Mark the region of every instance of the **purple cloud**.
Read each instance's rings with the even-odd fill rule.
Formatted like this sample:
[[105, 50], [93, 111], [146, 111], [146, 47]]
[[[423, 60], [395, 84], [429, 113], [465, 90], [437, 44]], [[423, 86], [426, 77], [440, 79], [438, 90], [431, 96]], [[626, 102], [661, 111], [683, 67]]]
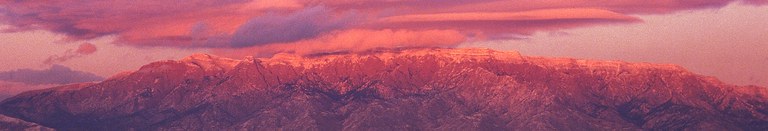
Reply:
[[231, 44], [234, 47], [247, 47], [255, 45], [261, 45], [273, 43], [279, 43], [292, 42], [315, 37], [323, 33], [346, 27], [354, 23], [352, 17], [343, 17], [334, 16], [331, 11], [324, 7], [318, 6], [320, 7], [311, 7], [295, 13], [287, 15], [275, 13], [271, 13], [253, 18], [243, 25], [234, 33]]
[[67, 67], [60, 65], [53, 65], [51, 68], [43, 70], [21, 69], [10, 71], [0, 72], [0, 80], [5, 81], [13, 82], [17, 82], [34, 85], [43, 84], [64, 84], [85, 82], [100, 81], [104, 79], [104, 78], [91, 73], [73, 70]]

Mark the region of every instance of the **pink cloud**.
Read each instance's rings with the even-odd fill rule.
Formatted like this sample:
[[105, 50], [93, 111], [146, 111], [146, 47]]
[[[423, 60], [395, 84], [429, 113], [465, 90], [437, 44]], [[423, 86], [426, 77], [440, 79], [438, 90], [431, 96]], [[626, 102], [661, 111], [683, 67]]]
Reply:
[[85, 43], [81, 44], [75, 52], [79, 54], [81, 54], [85, 55], [94, 53], [97, 49], [96, 49], [95, 45], [94, 45], [90, 43]]
[[[188, 36], [191, 29], [198, 23], [207, 23], [211, 28], [212, 33], [230, 33], [250, 18], [261, 13], [255, 8], [245, 8], [245, 1], [192, 0], [183, 2], [166, 0], [162, 1], [139, 0], [135, 1], [115, 0], [93, 1], [88, 2], [64, 0], [47, 2], [37, 1], [16, 1], [3, 3], [2, 13], [1, 17], [4, 24], [12, 25], [11, 31], [18, 31], [38, 29], [42, 29], [66, 35], [69, 40], [82, 40], [111, 35], [117, 36], [119, 43], [135, 45], [164, 46], [206, 46], [204, 45], [189, 45]], [[177, 42], [164, 43], [168, 41], [181, 41]]]
[[[456, 1], [426, 0], [413, 1], [405, 0], [351, 0], [329, 1], [305, 0], [262, 0], [258, 1], [240, 0], [225, 1], [211, 0], [191, 0], [182, 2], [166, 0], [138, 0], [134, 1], [116, 0], [84, 1], [62, 0], [64, 1], [8, 1], [0, 3], [0, 22], [12, 26], [5, 31], [19, 31], [41, 29], [63, 34], [70, 40], [84, 40], [107, 36], [115, 36], [115, 43], [136, 46], [158, 46], [220, 48], [237, 48], [260, 47], [308, 41], [323, 41], [329, 39], [327, 34], [356, 30], [380, 30], [389, 29], [397, 31], [451, 30], [460, 35], [455, 37], [500, 38], [511, 36], [527, 35], [537, 31], [553, 31], [569, 28], [600, 25], [608, 23], [628, 23], [641, 21], [630, 15], [668, 13], [684, 10], [721, 7], [738, 0], [670, 0], [656, 1], [634, 0], [593, 1], [527, 0], [460, 0]], [[388, 33], [372, 33], [365, 35], [356, 35], [357, 39], [370, 39], [387, 36], [370, 36]], [[765, 4], [765, 0], [742, 0], [741, 2], [755, 4]], [[379, 43], [383, 45], [396, 45], [394, 41]], [[328, 45], [334, 47], [343, 46]]]
[[378, 30], [356, 29], [345, 30], [332, 32], [315, 39], [304, 40], [295, 42], [264, 45], [238, 49], [220, 49], [213, 52], [216, 54], [232, 57], [239, 57], [252, 55], [263, 56], [268, 56], [277, 53], [293, 53], [303, 55], [326, 52], [349, 51], [361, 51], [378, 48], [403, 47], [449, 47], [454, 46], [466, 40], [465, 36], [459, 32], [454, 30], [400, 30], [384, 29]]
[[754, 5], [764, 5], [768, 4], [768, 0], [744, 0], [744, 3]]
[[654, 13], [671, 13], [676, 11], [706, 8], [714, 8], [721, 7], [733, 2], [740, 1], [752, 1], [750, 0], [659, 0], [655, 1], [641, 0], [621, 0], [599, 1], [573, 1], [551, 0], [538, 0], [534, 1], [526, 0], [486, 0], [482, 2], [476, 2], [442, 8], [431, 8], [426, 10], [425, 12], [465, 12], [488, 11], [521, 11], [543, 9], [570, 8], [596, 8], [608, 10], [616, 12], [634, 14], [639, 13], [643, 14]]
[[61, 55], [53, 55], [48, 58], [43, 62], [46, 64], [53, 64], [63, 62], [69, 60], [73, 58], [81, 57], [82, 56], [91, 54], [97, 51], [97, 49], [94, 44], [88, 43], [83, 43], [77, 48], [79, 49], [71, 50], [73, 49], [68, 50]]

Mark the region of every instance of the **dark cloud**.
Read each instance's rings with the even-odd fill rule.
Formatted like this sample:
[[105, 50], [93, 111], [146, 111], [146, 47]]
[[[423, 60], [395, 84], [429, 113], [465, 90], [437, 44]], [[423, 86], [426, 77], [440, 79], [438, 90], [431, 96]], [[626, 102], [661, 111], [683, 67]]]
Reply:
[[34, 85], [43, 84], [64, 84], [85, 82], [100, 81], [104, 79], [103, 77], [95, 75], [90, 73], [79, 71], [73, 70], [67, 67], [60, 65], [53, 65], [51, 68], [43, 70], [21, 69], [10, 71], [0, 72], [0, 80], [5, 81], [13, 82], [17, 82]]
[[91, 54], [97, 51], [97, 49], [94, 44], [88, 43], [83, 43], [77, 48], [79, 49], [73, 50], [71, 49], [64, 52], [64, 54], [51, 56], [44, 61], [45, 64], [51, 64], [63, 62], [69, 60], [73, 58], [81, 57], [82, 56]]
[[255, 45], [261, 45], [273, 43], [281, 43], [298, 41], [299, 40], [312, 38], [324, 33], [345, 27], [353, 23], [352, 17], [337, 16], [333, 15], [331, 11], [324, 7], [320, 6], [305, 9], [301, 11], [288, 15], [282, 15], [274, 13], [269, 13], [265, 15], [253, 18], [243, 25], [234, 33], [231, 46], [236, 47], [247, 47]]

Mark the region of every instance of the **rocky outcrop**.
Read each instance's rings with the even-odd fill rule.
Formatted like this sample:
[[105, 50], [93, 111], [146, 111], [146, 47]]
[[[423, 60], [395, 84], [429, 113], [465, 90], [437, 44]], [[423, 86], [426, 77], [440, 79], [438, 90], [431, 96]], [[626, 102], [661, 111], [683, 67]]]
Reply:
[[149, 64], [134, 72], [114, 77], [100, 83], [70, 85], [24, 93], [6, 100], [0, 104], [2, 114], [54, 128], [68, 130], [95, 130], [122, 129], [155, 130], [209, 129], [314, 130], [592, 130], [768, 130], [768, 91], [763, 87], [725, 85], [714, 78], [693, 74], [678, 66], [653, 64], [554, 58], [526, 57], [514, 52], [504, 52], [482, 49], [403, 49], [399, 50], [377, 50], [355, 53], [338, 53], [304, 56], [282, 54], [269, 58], [250, 58], [235, 60], [200, 54], [178, 61], [165, 61]]

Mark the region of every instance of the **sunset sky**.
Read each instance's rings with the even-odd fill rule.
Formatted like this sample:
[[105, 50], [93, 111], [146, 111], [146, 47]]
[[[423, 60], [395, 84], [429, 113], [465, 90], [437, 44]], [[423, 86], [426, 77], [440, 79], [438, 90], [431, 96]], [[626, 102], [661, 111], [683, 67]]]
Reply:
[[[717, 77], [730, 84], [768, 86], [768, 23], [768, 0], [760, 0], [450, 0], [347, 0], [327, 1], [305, 0], [72, 0], [46, 1], [18, 1], [4, 0], [0, 5], [0, 87], [59, 84], [87, 81], [99, 76], [105, 78], [121, 72], [134, 70], [153, 61], [179, 59], [194, 53], [206, 53], [236, 58], [253, 55], [265, 58], [276, 53], [288, 53], [307, 54], [340, 51], [360, 51], [376, 48], [407, 47], [475, 47], [518, 51], [525, 55], [671, 64], [678, 64], [696, 73]], [[5, 74], [26, 74], [31, 79], [3, 78]], [[50, 73], [73, 73], [74, 75], [51, 76]], [[56, 79], [60, 81], [43, 81], [39, 79]]]

